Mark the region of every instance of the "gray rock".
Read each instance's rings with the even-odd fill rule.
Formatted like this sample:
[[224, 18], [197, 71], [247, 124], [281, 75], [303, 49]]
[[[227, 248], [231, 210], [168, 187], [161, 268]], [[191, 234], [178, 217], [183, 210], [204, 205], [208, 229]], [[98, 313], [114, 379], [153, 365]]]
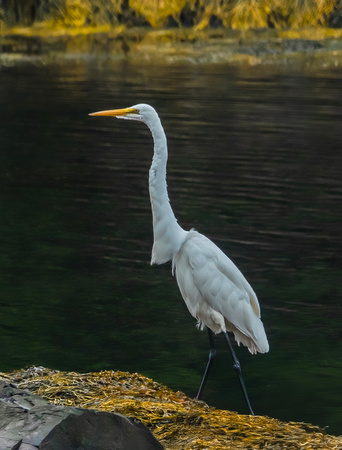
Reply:
[[76, 449], [107, 450], [158, 450], [163, 449], [162, 445], [157, 441], [148, 428], [140, 422], [128, 417], [117, 414], [87, 410], [80, 416], [70, 416], [55, 427], [43, 441], [39, 447], [40, 450], [72, 450]]
[[87, 450], [158, 450], [163, 448], [147, 427], [138, 421], [121, 415], [84, 409], [52, 405], [42, 398], [27, 391], [18, 389], [13, 385], [0, 380], [0, 450], [74, 450], [78, 449]]

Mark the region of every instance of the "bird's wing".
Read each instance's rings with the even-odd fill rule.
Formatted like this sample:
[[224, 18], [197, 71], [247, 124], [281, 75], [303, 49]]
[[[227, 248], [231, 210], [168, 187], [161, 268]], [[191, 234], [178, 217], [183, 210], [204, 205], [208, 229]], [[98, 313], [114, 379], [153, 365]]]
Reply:
[[194, 282], [197, 288], [201, 293], [203, 297], [214, 310], [219, 312], [240, 331], [254, 340], [258, 340], [264, 332], [263, 326], [260, 320], [260, 307], [255, 293], [245, 278], [240, 271], [235, 265], [214, 243], [204, 236], [196, 232], [190, 232], [187, 240], [183, 246], [183, 251], [187, 252], [187, 258], [191, 267], [192, 274]]

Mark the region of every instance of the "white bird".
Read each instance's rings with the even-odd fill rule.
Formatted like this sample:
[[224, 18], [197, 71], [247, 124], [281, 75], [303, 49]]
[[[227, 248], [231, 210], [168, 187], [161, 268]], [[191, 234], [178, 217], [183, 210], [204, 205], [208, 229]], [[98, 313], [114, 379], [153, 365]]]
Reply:
[[229, 346], [244, 395], [251, 414], [254, 414], [249, 401], [242, 377], [240, 365], [233, 349], [227, 331], [232, 332], [238, 345], [243, 344], [252, 354], [268, 352], [269, 346], [263, 324], [260, 318], [260, 308], [256, 294], [236, 265], [208, 238], [194, 230], [186, 231], [178, 223], [171, 207], [167, 191], [166, 170], [168, 156], [167, 141], [160, 119], [155, 109], [146, 104], [138, 104], [128, 108], [102, 111], [90, 114], [94, 116], [113, 116], [117, 118], [144, 122], [150, 129], [154, 143], [154, 152], [149, 174], [149, 189], [153, 220], [153, 232], [154, 238], [152, 252], [151, 264], [162, 264], [172, 260], [172, 272], [175, 276], [183, 298], [191, 315], [196, 318], [201, 329], [208, 328], [210, 345], [209, 360], [196, 398], [198, 399], [202, 392], [216, 352], [214, 347], [213, 334], [223, 333]]

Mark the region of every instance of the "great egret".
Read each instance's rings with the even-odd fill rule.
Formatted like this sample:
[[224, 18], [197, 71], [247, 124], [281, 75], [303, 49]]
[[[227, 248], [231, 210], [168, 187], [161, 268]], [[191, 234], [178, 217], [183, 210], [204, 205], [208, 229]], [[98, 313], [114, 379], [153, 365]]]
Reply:
[[154, 143], [154, 152], [149, 174], [149, 189], [153, 220], [153, 233], [154, 237], [151, 264], [162, 264], [172, 260], [172, 272], [175, 276], [181, 293], [191, 315], [197, 319], [199, 328], [208, 327], [210, 348], [208, 361], [196, 399], [202, 394], [216, 351], [214, 345], [213, 333], [223, 333], [228, 344], [247, 405], [251, 414], [253, 413], [242, 376], [241, 368], [227, 333], [232, 331], [238, 345], [243, 344], [252, 354], [268, 352], [269, 346], [263, 324], [260, 318], [260, 309], [257, 297], [252, 288], [235, 264], [212, 242], [208, 238], [194, 230], [187, 231], [180, 227], [175, 217], [169, 201], [166, 182], [167, 148], [167, 140], [159, 117], [155, 109], [146, 104], [138, 104], [129, 108], [103, 111], [89, 114], [93, 116], [112, 116], [117, 118], [144, 122], [150, 129]]

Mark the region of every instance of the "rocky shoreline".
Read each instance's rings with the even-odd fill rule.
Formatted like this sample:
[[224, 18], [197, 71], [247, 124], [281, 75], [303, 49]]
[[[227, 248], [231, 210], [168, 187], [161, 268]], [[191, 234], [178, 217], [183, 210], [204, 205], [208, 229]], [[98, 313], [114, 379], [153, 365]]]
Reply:
[[87, 27], [68, 29], [49, 29], [37, 27], [7, 29], [0, 34], [0, 64], [8, 65], [23, 61], [42, 62], [46, 63], [74, 59], [96, 58], [117, 61], [127, 61], [133, 64], [146, 64], [155, 63], [170, 64], [174, 63], [197, 64], [223, 64], [256, 66], [261, 65], [291, 66], [300, 68], [315, 67], [342, 67], [342, 29], [282, 30], [228, 30], [224, 29], [203, 31], [190, 29], [172, 29], [154, 30], [143, 28], [128, 29], [124, 27], [104, 27]]
[[[87, 423], [91, 423], [92, 436], [99, 445], [88, 448], [102, 450], [112, 448], [139, 448], [141, 447], [108, 447], [108, 442], [101, 447], [101, 441], [107, 434], [112, 439], [126, 427], [131, 427], [135, 424], [135, 430], [131, 437], [141, 436], [141, 442], [147, 442], [148, 447], [141, 448], [163, 448], [171, 450], [210, 449], [294, 449], [342, 449], [342, 438], [326, 434], [324, 430], [310, 424], [291, 422], [284, 422], [264, 416], [250, 416], [213, 408], [203, 402], [192, 399], [181, 392], [176, 392], [142, 375], [116, 371], [105, 371], [83, 374], [72, 372], [62, 372], [41, 367], [31, 367], [8, 373], [0, 373], [2, 392], [0, 396], [0, 443], [5, 433], [14, 428], [19, 437], [18, 444], [8, 450], [21, 449], [20, 439], [36, 438], [31, 447], [22, 447], [24, 450], [62, 448], [66, 450], [73, 447], [53, 447], [53, 435], [56, 439], [80, 439], [86, 435], [89, 439]], [[27, 418], [30, 414], [30, 409], [32, 415], [29, 430], [35, 432], [32, 436], [18, 431], [28, 424]], [[41, 431], [38, 426], [32, 428], [32, 419], [36, 425], [49, 422], [50, 426]], [[43, 435], [51, 447], [35, 444]], [[1, 414], [1, 408], [14, 411], [13, 421], [9, 420], [9, 413]], [[98, 411], [106, 412], [110, 415], [99, 416]], [[73, 430], [77, 430], [76, 437]]]

